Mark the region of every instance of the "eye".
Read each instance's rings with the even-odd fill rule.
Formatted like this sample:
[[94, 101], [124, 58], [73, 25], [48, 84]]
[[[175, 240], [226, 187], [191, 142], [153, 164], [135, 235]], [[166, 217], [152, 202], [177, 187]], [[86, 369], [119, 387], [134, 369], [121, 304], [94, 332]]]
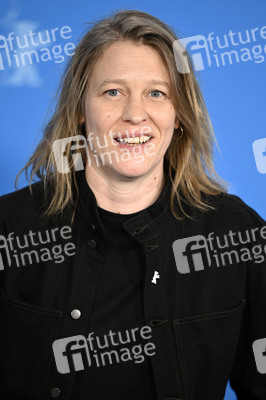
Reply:
[[159, 90], [154, 90], [150, 92], [151, 97], [155, 98], [159, 98], [165, 95], [166, 94]]
[[107, 94], [112, 97], [116, 97], [119, 93], [120, 92], [116, 89], [111, 89], [106, 91], [103, 93]]

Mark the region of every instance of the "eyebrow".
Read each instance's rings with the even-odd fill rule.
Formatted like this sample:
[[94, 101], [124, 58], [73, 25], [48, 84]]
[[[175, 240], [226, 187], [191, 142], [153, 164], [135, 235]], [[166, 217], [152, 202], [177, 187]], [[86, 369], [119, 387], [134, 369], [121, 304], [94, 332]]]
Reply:
[[[123, 79], [106, 79], [96, 88], [100, 89], [107, 84], [125, 84], [127, 81]], [[152, 79], [147, 82], [147, 84], [157, 85], [161, 85], [166, 87], [169, 89], [170, 89], [169, 85], [166, 81], [162, 80], [160, 80]]]

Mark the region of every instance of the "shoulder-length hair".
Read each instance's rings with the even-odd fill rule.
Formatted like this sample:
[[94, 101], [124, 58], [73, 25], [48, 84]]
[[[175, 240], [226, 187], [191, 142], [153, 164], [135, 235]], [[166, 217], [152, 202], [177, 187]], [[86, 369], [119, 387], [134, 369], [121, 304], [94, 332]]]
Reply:
[[[61, 174], [57, 171], [55, 159], [52, 149], [53, 144], [56, 140], [84, 134], [80, 122], [84, 109], [86, 91], [96, 63], [110, 44], [123, 40], [127, 40], [150, 46], [159, 53], [169, 73], [171, 85], [172, 99], [181, 128], [175, 131], [171, 142], [165, 155], [169, 166], [169, 174], [172, 184], [172, 189], [170, 201], [172, 213], [178, 219], [186, 213], [183, 206], [184, 202], [188, 205], [204, 211], [212, 208], [207, 199], [209, 195], [213, 196], [225, 191], [222, 181], [215, 172], [212, 159], [213, 145], [215, 140], [207, 110], [188, 55], [185, 55], [189, 67], [190, 73], [180, 73], [177, 67], [179, 61], [175, 58], [179, 55], [173, 51], [173, 44], [178, 38], [170, 27], [155, 17], [146, 13], [134, 10], [122, 10], [96, 23], [83, 37], [79, 43], [73, 56], [69, 62], [62, 77], [58, 92], [58, 101], [52, 117], [44, 130], [43, 137], [26, 165], [20, 172], [25, 171], [27, 177], [30, 168], [30, 188], [35, 176], [43, 179], [49, 204], [44, 214], [52, 216], [61, 211], [72, 202], [77, 203], [77, 196], [73, 196], [73, 187], [78, 191], [75, 172], [75, 166], [71, 160], [70, 145], [66, 150], [66, 154], [69, 160], [70, 173]], [[177, 213], [176, 200], [181, 212]]]

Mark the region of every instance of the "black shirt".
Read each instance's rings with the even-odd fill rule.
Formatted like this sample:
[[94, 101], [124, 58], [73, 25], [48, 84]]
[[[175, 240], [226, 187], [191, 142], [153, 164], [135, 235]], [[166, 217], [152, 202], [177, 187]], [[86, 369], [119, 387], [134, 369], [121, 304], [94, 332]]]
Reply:
[[[127, 400], [153, 400], [157, 398], [150, 357], [146, 356], [143, 350], [146, 341], [140, 334], [140, 329], [145, 326], [143, 296], [143, 289], [145, 273], [145, 263], [144, 254], [140, 245], [130, 237], [123, 227], [123, 223], [140, 213], [128, 214], [118, 214], [107, 211], [98, 207], [99, 215], [104, 227], [104, 233], [109, 239], [110, 244], [102, 266], [88, 327], [88, 335], [94, 336], [91, 351], [91, 365], [89, 369], [76, 372], [75, 382], [72, 395], [75, 400], [91, 399], [100, 400], [108, 399], [124, 400], [126, 395]], [[128, 350], [121, 351], [125, 346]]]

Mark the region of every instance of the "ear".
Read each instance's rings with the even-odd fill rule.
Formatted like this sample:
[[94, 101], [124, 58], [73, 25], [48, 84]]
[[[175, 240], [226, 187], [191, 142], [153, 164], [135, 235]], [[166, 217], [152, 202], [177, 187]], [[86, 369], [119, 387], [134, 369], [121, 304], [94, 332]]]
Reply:
[[176, 117], [174, 127], [176, 129], [180, 128], [179, 127], [179, 120], [177, 116]]
[[81, 125], [85, 123], [85, 120], [83, 116], [81, 115], [79, 119], [79, 121], [80, 125]]

